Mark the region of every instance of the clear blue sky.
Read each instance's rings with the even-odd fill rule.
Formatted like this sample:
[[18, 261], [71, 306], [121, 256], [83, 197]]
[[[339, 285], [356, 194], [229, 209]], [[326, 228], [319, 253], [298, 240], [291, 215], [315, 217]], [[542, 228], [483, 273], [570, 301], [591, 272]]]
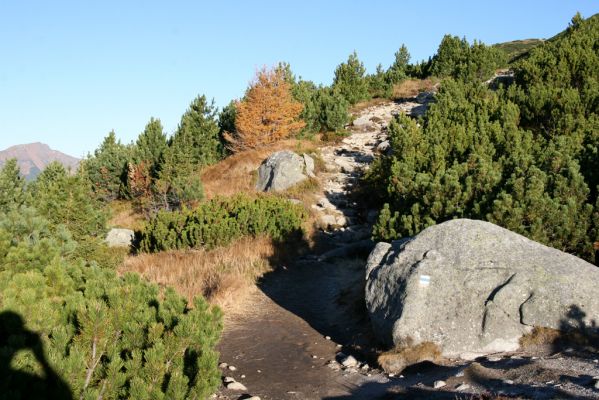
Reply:
[[319, 83], [330, 84], [334, 69], [354, 48], [370, 72], [380, 62], [386, 67], [392, 62], [394, 53], [403, 42], [407, 45], [414, 61], [433, 55], [443, 35], [449, 33], [490, 43], [527, 38], [547, 38], [564, 29], [577, 10], [587, 17], [599, 11], [599, 2], [574, 0], [516, 1], [339, 1], [142, 1], [38, 1], [2, 0], [0, 7], [0, 149], [16, 144], [40, 141], [76, 157], [93, 151], [112, 128], [124, 143], [134, 140], [151, 116], [160, 118], [169, 134], [175, 130], [182, 113], [197, 94], [204, 94], [221, 106], [242, 95], [257, 68], [281, 61], [289, 61], [295, 74]]

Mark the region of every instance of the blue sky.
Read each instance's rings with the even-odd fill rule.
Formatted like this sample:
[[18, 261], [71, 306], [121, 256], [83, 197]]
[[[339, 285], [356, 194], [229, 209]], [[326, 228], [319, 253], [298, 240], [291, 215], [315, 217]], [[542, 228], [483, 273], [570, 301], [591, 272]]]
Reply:
[[577, 10], [586, 17], [599, 12], [598, 1], [559, 0], [543, 1], [366, 1], [193, 1], [31, 1], [5, 0], [0, 2], [0, 150], [15, 144], [42, 141], [59, 150], [78, 157], [93, 151], [112, 128], [124, 143], [134, 140], [151, 116], [160, 118], [169, 134], [175, 130], [181, 115], [195, 95], [204, 94], [221, 106], [242, 95], [257, 67], [288, 61], [296, 74], [319, 83], [330, 84], [335, 67], [355, 49], [370, 72], [381, 62], [386, 68], [392, 61], [394, 52], [404, 42], [415, 61], [433, 55], [443, 35], [449, 33], [490, 43], [527, 38], [547, 38], [564, 29]]

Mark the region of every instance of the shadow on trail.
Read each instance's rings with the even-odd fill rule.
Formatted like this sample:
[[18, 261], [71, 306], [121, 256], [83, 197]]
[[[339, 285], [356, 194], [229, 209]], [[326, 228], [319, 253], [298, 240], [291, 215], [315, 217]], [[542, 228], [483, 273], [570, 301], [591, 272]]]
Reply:
[[[365, 342], [362, 338], [370, 332], [370, 324], [367, 318], [364, 301], [364, 272], [365, 260], [370, 249], [366, 247], [350, 249], [338, 257], [334, 254], [336, 247], [326, 235], [319, 233], [311, 249], [304, 243], [304, 254], [291, 257], [286, 253], [286, 248], [283, 244], [275, 257], [279, 266], [276, 270], [263, 276], [258, 283], [260, 290], [278, 305], [299, 317], [324, 336], [329, 336], [336, 342], [345, 345]], [[323, 254], [330, 254], [332, 250], [333, 255], [325, 260], [318, 258]]]
[[[73, 395], [67, 383], [61, 379], [49, 364], [44, 353], [43, 344], [39, 335], [26, 329], [22, 317], [17, 313], [6, 311], [0, 314], [0, 399], [45, 399], [68, 400], [73, 399]], [[23, 369], [15, 369], [11, 364], [17, 353], [29, 349], [33, 354], [43, 373], [43, 377]]]

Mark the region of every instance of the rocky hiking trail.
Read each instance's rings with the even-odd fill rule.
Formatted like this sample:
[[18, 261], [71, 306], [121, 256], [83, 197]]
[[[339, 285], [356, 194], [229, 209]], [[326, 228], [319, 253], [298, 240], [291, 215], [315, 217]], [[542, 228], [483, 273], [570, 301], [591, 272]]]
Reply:
[[373, 246], [369, 233], [377, 213], [363, 207], [354, 195], [360, 176], [373, 160], [377, 152], [384, 152], [388, 147], [386, 128], [393, 115], [403, 112], [413, 116], [422, 115], [431, 99], [430, 93], [400, 102], [389, 102], [369, 107], [359, 112], [350, 129], [350, 134], [339, 143], [320, 149], [325, 169], [318, 176], [322, 192], [312, 206], [320, 221], [321, 230], [317, 232], [312, 252], [287, 265], [282, 265], [262, 278], [257, 287], [247, 298], [244, 308], [228, 314], [222, 339], [219, 347], [223, 387], [212, 397], [222, 399], [284, 400], [289, 399], [387, 399], [404, 398], [441, 399], [472, 398], [473, 394], [484, 395], [491, 393], [524, 398], [598, 398], [599, 391], [592, 386], [599, 369], [597, 360], [581, 357], [573, 351], [538, 357], [522, 353], [501, 354], [469, 362], [447, 360], [443, 366], [425, 362], [408, 368], [399, 376], [391, 376], [376, 368], [374, 342], [364, 306], [364, 273], [365, 259]]

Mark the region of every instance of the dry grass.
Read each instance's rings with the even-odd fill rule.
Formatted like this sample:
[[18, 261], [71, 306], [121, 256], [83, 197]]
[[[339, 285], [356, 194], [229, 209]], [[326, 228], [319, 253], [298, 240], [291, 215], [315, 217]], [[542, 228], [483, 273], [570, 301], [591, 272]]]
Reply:
[[275, 256], [276, 250], [272, 241], [264, 236], [256, 238], [244, 238], [229, 245], [208, 251], [204, 250], [174, 251], [151, 254], [144, 254], [128, 257], [119, 269], [119, 273], [132, 272], [137, 272], [147, 279], [162, 286], [170, 286], [190, 301], [196, 296], [202, 295], [210, 302], [219, 306], [227, 311], [240, 306], [244, 297], [251, 289], [257, 278], [271, 270], [270, 259]]
[[210, 199], [216, 196], [230, 196], [239, 193], [250, 193], [255, 191], [254, 187], [256, 176], [256, 172], [262, 161], [274, 152], [282, 150], [290, 150], [298, 152], [309, 152], [313, 151], [317, 148], [317, 144], [308, 140], [288, 139], [263, 148], [248, 150], [234, 154], [214, 165], [207, 167], [202, 173], [201, 179], [203, 183], [206, 199]]
[[520, 346], [525, 349], [548, 345], [552, 345], [556, 343], [562, 334], [559, 330], [543, 327], [534, 327], [532, 331], [527, 334], [522, 336], [519, 341]]
[[115, 200], [109, 204], [111, 218], [108, 222], [108, 227], [113, 227], [126, 228], [134, 230], [140, 230], [144, 227], [145, 221], [144, 215], [135, 210], [131, 201], [119, 200]]
[[521, 348], [531, 351], [547, 348], [553, 351], [561, 348], [568, 347], [586, 348], [588, 350], [596, 351], [599, 346], [599, 336], [590, 332], [586, 332], [579, 330], [574, 330], [565, 332], [550, 328], [544, 327], [537, 327], [535, 326], [531, 332], [521, 337], [519, 341]]
[[419, 92], [431, 90], [438, 82], [438, 80], [434, 78], [428, 78], [423, 80], [413, 79], [409, 79], [402, 82], [394, 86], [393, 91], [393, 98], [398, 99], [407, 98], [411, 98], [417, 96]]
[[406, 367], [423, 361], [438, 362], [442, 360], [440, 348], [436, 344], [429, 342], [425, 342], [414, 346], [408, 346], [391, 350], [378, 356], [378, 363], [387, 373], [401, 373]]
[[374, 98], [365, 101], [359, 102], [352, 106], [349, 110], [351, 114], [355, 114], [359, 113], [364, 110], [371, 107], [376, 106], [387, 103], [391, 100], [384, 98]]

